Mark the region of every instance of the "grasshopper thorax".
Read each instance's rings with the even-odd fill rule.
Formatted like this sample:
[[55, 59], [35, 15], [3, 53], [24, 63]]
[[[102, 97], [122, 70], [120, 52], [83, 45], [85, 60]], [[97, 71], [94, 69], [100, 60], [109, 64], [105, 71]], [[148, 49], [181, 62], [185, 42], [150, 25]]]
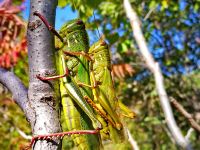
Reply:
[[101, 39], [100, 40], [93, 44], [89, 50], [89, 54], [94, 55], [96, 53], [103, 51], [105, 52], [105, 49], [108, 49], [108, 44], [104, 41]]
[[101, 69], [105, 67], [108, 69], [111, 69], [111, 65], [110, 52], [108, 46], [108, 45], [104, 40], [100, 39], [100, 40], [91, 46], [89, 50], [89, 54], [93, 57], [94, 63], [93, 68], [94, 66], [94, 71], [97, 68], [103, 67]]

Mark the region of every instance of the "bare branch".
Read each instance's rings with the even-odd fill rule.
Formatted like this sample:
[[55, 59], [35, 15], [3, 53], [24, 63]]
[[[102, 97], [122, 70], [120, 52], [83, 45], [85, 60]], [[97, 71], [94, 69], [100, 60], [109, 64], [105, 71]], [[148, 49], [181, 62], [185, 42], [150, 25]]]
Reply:
[[31, 140], [32, 138], [33, 137], [29, 135], [25, 135], [27, 134], [25, 133], [21, 130], [19, 128], [15, 127], [18, 133], [25, 139]]
[[136, 141], [134, 139], [131, 134], [129, 130], [127, 128], [128, 138], [128, 139], [130, 143], [131, 144], [133, 149], [135, 150], [139, 150], [139, 148]]
[[188, 141], [191, 135], [194, 130], [195, 129], [191, 128], [187, 131], [186, 137], [185, 135], [185, 139], [188, 139]]
[[172, 97], [170, 97], [171, 102], [178, 111], [186, 118], [192, 127], [193, 128], [198, 132], [200, 133], [200, 126], [193, 118], [191, 114], [187, 112], [181, 104]]
[[148, 48], [142, 32], [141, 29], [139, 22], [140, 22], [137, 15], [131, 6], [129, 0], [124, 0], [124, 8], [126, 12], [126, 14], [130, 21], [131, 27], [132, 25], [133, 35], [138, 45], [140, 51], [147, 65], [150, 70], [154, 75], [157, 90], [162, 108], [165, 116], [166, 122], [175, 140], [178, 145], [184, 148], [191, 149], [191, 147], [186, 139], [185, 139], [177, 125], [174, 118], [172, 111], [167, 94], [165, 90], [163, 78], [159, 65], [154, 59]]
[[15, 74], [2, 68], [0, 68], [0, 82], [12, 93], [13, 97], [13, 99], [19, 106], [23, 111], [25, 114], [25, 115], [30, 122], [32, 124], [35, 117], [33, 109], [30, 106], [30, 104], [28, 100], [27, 93], [28, 95], [27, 90], [20, 80], [15, 76]]
[[155, 6], [149, 10], [149, 11], [144, 18], [144, 22], [145, 21], [149, 18], [152, 13], [157, 7], [159, 5], [157, 5]]

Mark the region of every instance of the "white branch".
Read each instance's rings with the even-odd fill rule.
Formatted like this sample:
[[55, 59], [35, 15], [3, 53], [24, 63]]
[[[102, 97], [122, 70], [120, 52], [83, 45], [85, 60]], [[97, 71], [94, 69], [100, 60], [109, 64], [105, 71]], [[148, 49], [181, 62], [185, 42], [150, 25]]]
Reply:
[[158, 93], [161, 105], [165, 116], [166, 122], [170, 130], [170, 131], [174, 138], [177, 144], [182, 147], [187, 149], [191, 149], [191, 147], [188, 141], [185, 139], [177, 125], [175, 121], [169, 101], [164, 85], [163, 77], [158, 63], [156, 62], [155, 61], [151, 53], [150, 53], [143, 35], [139, 22], [140, 22], [135, 12], [132, 8], [130, 4], [129, 0], [124, 0], [124, 6], [126, 13], [126, 14], [130, 21], [131, 27], [132, 25], [133, 35], [136, 41], [140, 51], [147, 65], [150, 70], [154, 75], [155, 80], [156, 84], [156, 88]]
[[134, 150], [139, 150], [139, 148], [136, 141], [134, 139], [131, 134], [129, 130], [127, 128], [128, 138], [128, 139], [131, 145]]
[[185, 139], [189, 140], [190, 137], [194, 130], [193, 128], [190, 128], [187, 133], [185, 137]]

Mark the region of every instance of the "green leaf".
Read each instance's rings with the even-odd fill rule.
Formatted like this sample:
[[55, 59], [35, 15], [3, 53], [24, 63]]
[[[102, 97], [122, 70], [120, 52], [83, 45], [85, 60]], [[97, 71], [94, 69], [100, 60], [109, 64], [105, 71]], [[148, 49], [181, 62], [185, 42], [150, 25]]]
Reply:
[[162, 8], [164, 9], [168, 8], [168, 1], [167, 0], [163, 0], [162, 3]]
[[151, 1], [149, 5], [149, 7], [150, 9], [156, 7], [157, 3], [156, 1]]
[[58, 0], [58, 6], [60, 7], [64, 7], [68, 4], [67, 0]]

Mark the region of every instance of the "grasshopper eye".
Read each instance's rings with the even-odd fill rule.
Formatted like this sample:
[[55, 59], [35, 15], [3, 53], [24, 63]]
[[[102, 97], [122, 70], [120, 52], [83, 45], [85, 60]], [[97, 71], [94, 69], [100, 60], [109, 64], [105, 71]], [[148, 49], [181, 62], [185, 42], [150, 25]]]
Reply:
[[84, 24], [82, 20], [78, 20], [76, 23], [77, 25], [81, 25]]
[[104, 46], [108, 44], [104, 41], [99, 45]]

